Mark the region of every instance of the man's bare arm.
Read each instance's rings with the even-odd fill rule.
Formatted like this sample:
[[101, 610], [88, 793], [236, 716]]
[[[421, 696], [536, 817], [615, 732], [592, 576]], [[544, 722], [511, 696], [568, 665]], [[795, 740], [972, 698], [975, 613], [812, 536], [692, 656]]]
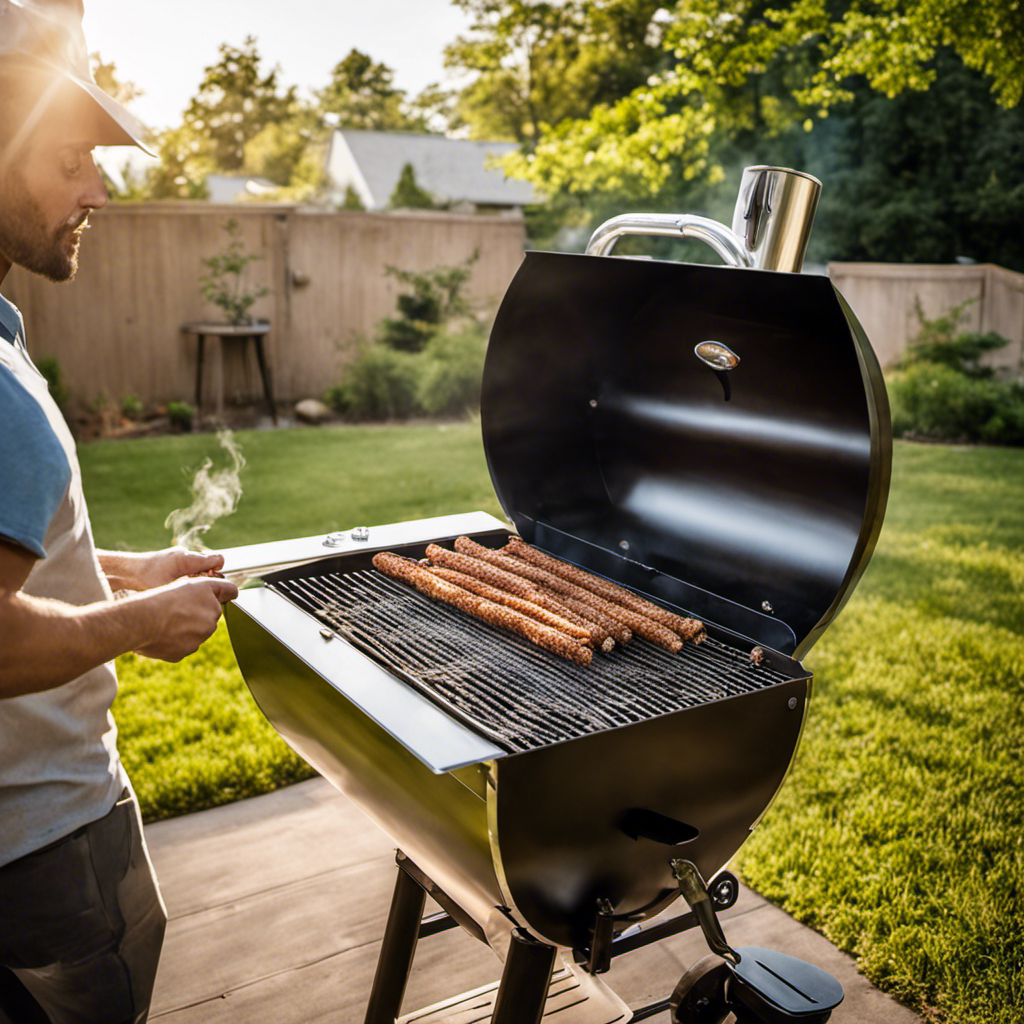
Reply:
[[99, 550], [97, 554], [101, 567], [113, 590], [147, 590], [164, 585], [182, 577], [220, 570], [224, 563], [223, 555], [213, 553], [200, 553], [189, 551], [182, 547], [174, 547], [152, 552], [139, 553]]
[[19, 546], [0, 540], [0, 698], [55, 688], [126, 652], [133, 651], [173, 663], [194, 652], [216, 627], [223, 602], [237, 597], [237, 588], [229, 581], [216, 578], [188, 578], [118, 600], [79, 606], [23, 594], [22, 588], [36, 559]]

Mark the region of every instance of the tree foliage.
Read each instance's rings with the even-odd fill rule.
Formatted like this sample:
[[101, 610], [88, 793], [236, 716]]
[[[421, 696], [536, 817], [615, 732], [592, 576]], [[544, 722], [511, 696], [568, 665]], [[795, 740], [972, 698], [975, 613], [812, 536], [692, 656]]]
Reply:
[[[298, 98], [295, 86], [283, 87], [277, 66], [265, 73], [255, 37], [248, 36], [241, 47], [221, 44], [219, 62], [206, 68], [204, 78], [184, 113], [182, 124], [161, 134], [157, 144], [161, 165], [150, 172], [148, 181], [150, 193], [154, 198], [204, 198], [206, 176], [215, 171], [230, 173], [254, 170], [246, 166], [247, 147], [265, 131], [284, 125], [291, 126], [283, 132], [272, 131], [249, 155], [265, 166], [277, 161], [276, 173], [286, 174], [295, 168], [303, 146], [297, 146], [294, 133], [304, 134], [304, 143], [310, 142], [308, 111]], [[272, 157], [268, 151], [273, 141], [279, 145]]]
[[672, 65], [620, 99], [597, 106], [587, 117], [551, 123], [533, 152], [508, 161], [510, 170], [547, 190], [591, 194], [629, 190], [639, 195], [655, 195], [672, 176], [714, 176], [716, 169], [713, 139], [746, 131], [777, 132], [796, 122], [808, 126], [854, 96], [850, 84], [863, 79], [871, 89], [886, 96], [928, 88], [936, 81], [936, 55], [948, 45], [967, 66], [983, 72], [1003, 107], [1018, 105], [1024, 90], [1024, 6], [1017, 0], [822, 0], [792, 0], [772, 6], [765, 0], [679, 0], [663, 27], [662, 44]]
[[[354, 49], [334, 67], [329, 83], [308, 103], [299, 98], [296, 87], [283, 85], [278, 67], [266, 72], [254, 37], [247, 37], [241, 47], [222, 44], [219, 61], [206, 69], [204, 77], [183, 116], [181, 124], [162, 133], [156, 143], [161, 164], [148, 172], [146, 186], [137, 197], [199, 199], [208, 197], [204, 179], [212, 173], [240, 173], [265, 178], [279, 186], [276, 197], [304, 201], [318, 196], [324, 183], [327, 140], [332, 127], [374, 130], [427, 130], [445, 119], [451, 104], [451, 94], [434, 84], [411, 100], [393, 84], [393, 69]], [[114, 65], [99, 65], [117, 86]]]
[[220, 48], [221, 60], [206, 69], [204, 79], [184, 115], [184, 123], [203, 137], [211, 159], [217, 168], [226, 171], [240, 170], [244, 166], [246, 144], [270, 124], [283, 121], [297, 112], [298, 106], [295, 87], [282, 88], [277, 66], [265, 74], [255, 37], [247, 36], [241, 48], [223, 44]]
[[411, 163], [405, 163], [402, 168], [399, 178], [390, 197], [389, 206], [396, 209], [434, 209], [435, 203], [431, 194], [416, 183], [414, 168]]
[[812, 158], [807, 166], [826, 180], [817, 230], [827, 233], [830, 257], [836, 259], [899, 262], [950, 262], [962, 257], [1024, 271], [1024, 236], [1006, 226], [1024, 222], [1024, 103], [1007, 110], [996, 103], [984, 75], [967, 67], [947, 48], [931, 64], [937, 75], [927, 92], [907, 91], [889, 100], [863, 84], [854, 87], [855, 98], [809, 135], [800, 133]]
[[144, 90], [129, 80], [123, 79], [118, 75], [115, 62], [104, 62], [99, 52], [92, 52], [89, 57], [95, 83], [109, 95], [120, 103], [126, 106], [130, 105], [132, 101], [144, 95]]
[[375, 61], [368, 55], [355, 48], [333, 68], [331, 80], [325, 88], [315, 93], [320, 113], [329, 117], [338, 128], [382, 131], [425, 130], [425, 117], [414, 107], [407, 103], [405, 91], [393, 85], [394, 72], [388, 65]]
[[665, 59], [649, 29], [661, 4], [655, 0], [452, 0], [473, 19], [468, 32], [446, 47], [445, 62], [448, 69], [475, 77], [457, 99], [455, 119], [475, 137], [511, 140], [531, 146], [541, 137], [543, 126], [585, 116], [595, 104], [613, 100], [641, 85]]

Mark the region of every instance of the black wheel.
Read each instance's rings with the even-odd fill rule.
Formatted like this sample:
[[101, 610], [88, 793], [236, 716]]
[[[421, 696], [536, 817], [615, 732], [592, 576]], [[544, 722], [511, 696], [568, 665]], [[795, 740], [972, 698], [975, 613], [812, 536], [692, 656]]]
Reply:
[[725, 987], [729, 972], [726, 962], [716, 955], [708, 955], [692, 966], [680, 979], [670, 998], [671, 1018], [672, 1024], [723, 1024], [731, 1012], [726, 1002]]

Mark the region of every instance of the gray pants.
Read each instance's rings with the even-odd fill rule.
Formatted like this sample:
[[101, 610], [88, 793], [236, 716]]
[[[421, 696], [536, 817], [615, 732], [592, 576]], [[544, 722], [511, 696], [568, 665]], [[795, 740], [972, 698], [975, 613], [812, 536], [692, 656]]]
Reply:
[[147, 1018], [167, 917], [143, 838], [141, 822], [134, 794], [127, 788], [110, 813], [61, 841], [0, 868], [0, 998], [0, 1024], [17, 1024], [49, 1018], [51, 1024], [143, 1024]]

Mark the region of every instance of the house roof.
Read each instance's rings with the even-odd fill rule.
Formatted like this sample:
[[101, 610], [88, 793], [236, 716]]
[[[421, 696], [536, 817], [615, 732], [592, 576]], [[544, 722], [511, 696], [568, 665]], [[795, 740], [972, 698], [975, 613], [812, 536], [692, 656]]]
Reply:
[[205, 180], [211, 202], [228, 203], [250, 200], [275, 192], [281, 187], [266, 179], [249, 175], [213, 173], [207, 176]]
[[[488, 166], [491, 159], [516, 150], [515, 143], [451, 139], [443, 136], [406, 132], [383, 132], [345, 129], [335, 131], [328, 170], [336, 185], [342, 188], [352, 185], [359, 193], [368, 193], [372, 201], [366, 204], [369, 208], [380, 208], [388, 205], [403, 168], [407, 163], [413, 166], [416, 183], [440, 202], [467, 201], [483, 205], [519, 206], [539, 202], [540, 198], [530, 184], [506, 177], [500, 168]], [[341, 155], [347, 149], [348, 160]]]

